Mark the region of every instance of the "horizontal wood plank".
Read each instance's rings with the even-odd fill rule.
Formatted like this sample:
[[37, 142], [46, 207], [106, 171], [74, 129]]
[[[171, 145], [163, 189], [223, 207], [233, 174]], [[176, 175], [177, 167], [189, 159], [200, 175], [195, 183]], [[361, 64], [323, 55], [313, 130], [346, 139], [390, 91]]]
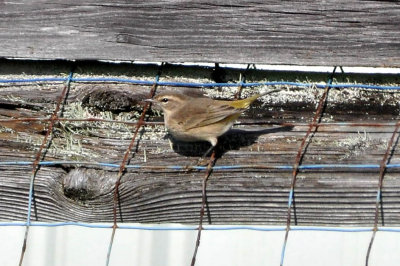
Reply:
[[55, 59], [138, 60], [156, 62], [205, 62], [310, 65], [373, 66], [400, 67], [400, 28], [397, 23], [400, 19], [400, 5], [398, 1], [361, 1], [355, 0], [313, 1], [307, 0], [285, 1], [276, 0], [262, 1], [228, 0], [218, 1], [203, 0], [199, 1], [89, 1], [45, 1], [34, 0], [22, 3], [7, 1], [0, 1], [0, 57], [16, 58]]

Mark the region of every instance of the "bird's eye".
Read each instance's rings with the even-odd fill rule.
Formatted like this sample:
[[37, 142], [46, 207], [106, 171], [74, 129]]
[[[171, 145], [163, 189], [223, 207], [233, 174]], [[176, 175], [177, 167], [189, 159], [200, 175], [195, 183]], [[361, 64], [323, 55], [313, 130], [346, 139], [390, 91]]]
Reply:
[[170, 100], [168, 98], [164, 98], [161, 100], [163, 103], [166, 103]]

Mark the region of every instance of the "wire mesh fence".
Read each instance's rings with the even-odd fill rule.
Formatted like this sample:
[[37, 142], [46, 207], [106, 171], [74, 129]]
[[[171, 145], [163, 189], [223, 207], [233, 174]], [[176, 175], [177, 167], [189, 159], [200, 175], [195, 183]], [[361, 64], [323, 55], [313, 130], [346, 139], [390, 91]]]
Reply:
[[[380, 114], [372, 115], [365, 121], [330, 121], [323, 116], [331, 95], [330, 89], [357, 91], [372, 91], [378, 94], [388, 92], [395, 102], [400, 87], [397, 83], [387, 84], [335, 83], [335, 67], [326, 82], [319, 83], [292, 81], [264, 81], [254, 82], [245, 80], [251, 65], [239, 73], [235, 80], [227, 81], [223, 73], [224, 69], [215, 68], [206, 70], [218, 76], [216, 83], [196, 77], [200, 81], [163, 81], [162, 77], [169, 74], [165, 64], [160, 64], [152, 77], [137, 79], [114, 77], [76, 77], [76, 71], [83, 66], [74, 67], [65, 77], [25, 78], [0, 78], [1, 90], [6, 91], [9, 86], [24, 88], [26, 86], [38, 86], [38, 90], [43, 90], [42, 86], [62, 86], [61, 92], [54, 90], [56, 101], [51, 102], [52, 109], [43, 110], [33, 103], [23, 103], [12, 92], [2, 104], [10, 106], [17, 103], [20, 108], [37, 108], [37, 114], [27, 116], [4, 112], [0, 118], [0, 123], [4, 133], [13, 133], [6, 128], [18, 131], [18, 126], [37, 127], [42, 136], [36, 142], [34, 155], [24, 160], [20, 158], [0, 161], [0, 166], [8, 167], [27, 166], [32, 167], [26, 204], [27, 209], [25, 222], [15, 221], [0, 222], [0, 226], [26, 226], [19, 265], [23, 264], [25, 251], [30, 245], [28, 239], [30, 226], [64, 226], [71, 225], [95, 228], [112, 228], [106, 263], [108, 266], [112, 253], [114, 236], [117, 229], [158, 230], [198, 230], [198, 237], [194, 247], [194, 254], [191, 264], [195, 266], [197, 250], [200, 246], [201, 230], [230, 230], [285, 231], [285, 237], [281, 255], [280, 265], [284, 265], [287, 243], [290, 239], [290, 231], [309, 230], [351, 232], [372, 232], [369, 248], [366, 252], [366, 265], [368, 265], [369, 255], [373, 247], [376, 231], [400, 232], [400, 228], [384, 226], [383, 221], [383, 213], [382, 200], [384, 176], [388, 170], [398, 171], [400, 165], [393, 157], [397, 143], [399, 125], [396, 114], [391, 114], [392, 120], [376, 121]], [[279, 122], [272, 122], [267, 119], [251, 119], [246, 122], [239, 122], [238, 126], [255, 125], [278, 125], [283, 127], [304, 128], [302, 137], [293, 141], [293, 150], [287, 157], [287, 161], [268, 161], [263, 162], [263, 158], [254, 162], [250, 161], [246, 164], [241, 161], [237, 164], [221, 160], [223, 155], [216, 159], [215, 166], [211, 159], [208, 166], [189, 165], [174, 158], [174, 162], [169, 161], [154, 163], [150, 163], [144, 146], [141, 164], [135, 160], [142, 142], [143, 128], [162, 126], [164, 122], [150, 120], [153, 111], [148, 103], [141, 106], [136, 117], [118, 121], [111, 114], [110, 119], [94, 117], [80, 109], [72, 111], [66, 108], [69, 100], [71, 84], [124, 84], [141, 86], [142, 97], [136, 103], [146, 98], [152, 98], [160, 87], [180, 90], [184, 87], [204, 89], [212, 96], [221, 97], [221, 88], [234, 88], [238, 97], [242, 94], [251, 94], [258, 89], [280, 88], [284, 91], [312, 89], [318, 93], [314, 95], [317, 100], [309, 104], [316, 109], [305, 109], [311, 116], [292, 122], [281, 119], [282, 115], [277, 115]], [[121, 197], [119, 186], [125, 173], [136, 170], [147, 171], [168, 171], [185, 175], [194, 170], [204, 171], [201, 186], [201, 204], [198, 209], [198, 226], [184, 225], [172, 228], [160, 226], [155, 227], [144, 224], [137, 226], [124, 226], [122, 218], [124, 214], [121, 208]], [[284, 213], [284, 226], [270, 226], [266, 225], [252, 226], [241, 225], [216, 227], [203, 225], [203, 217], [208, 208], [207, 204], [206, 183], [217, 172], [242, 171], [250, 170], [255, 171], [281, 171], [281, 174], [291, 178], [289, 183], [285, 182], [287, 186], [286, 203], [280, 211]], [[297, 182], [299, 174], [308, 170], [319, 172], [330, 171], [367, 171], [376, 176], [374, 202], [372, 220], [367, 221], [373, 225], [367, 228], [346, 228], [311, 225], [306, 227], [296, 226], [300, 211], [296, 206]], [[114, 177], [110, 179], [112, 183], [112, 225], [76, 221], [40, 222], [33, 222], [32, 217], [37, 211], [40, 201], [35, 201], [35, 180], [39, 171], [46, 167], [58, 167], [70, 168], [82, 166], [94, 166], [101, 169], [112, 169]], [[389, 133], [390, 138], [378, 144], [383, 153], [375, 156], [381, 156], [380, 162], [368, 161], [359, 154], [353, 154], [358, 160], [351, 160], [354, 156], [343, 158], [344, 163], [337, 163], [320, 161], [311, 163], [304, 162], [309, 146], [324, 127], [331, 128], [331, 132], [356, 128], [374, 130], [379, 129], [378, 133]], [[74, 132], [78, 130], [73, 123], [79, 123], [80, 128], [88, 125], [117, 124], [134, 126], [133, 135], [129, 135], [131, 128], [117, 127], [113, 130], [129, 132], [118, 152], [110, 161], [103, 161], [101, 155], [95, 159], [85, 160], [85, 150], [81, 147], [74, 151], [75, 160], [60, 160], [53, 151], [68, 147], [73, 150], [72, 146], [81, 146], [85, 144], [74, 139]], [[68, 143], [60, 144], [57, 139], [60, 134], [58, 127], [66, 128], [68, 122], [70, 135], [64, 134], [62, 140]], [[81, 112], [80, 117], [72, 116], [72, 112]], [[83, 87], [83, 91], [93, 91], [93, 88]], [[397, 218], [393, 218], [392, 225], [398, 225]], [[45, 89], [43, 94], [37, 97], [47, 98]], [[388, 193], [398, 193], [396, 188]], [[356, 146], [346, 145], [344, 149]], [[378, 225], [381, 217], [382, 226]], [[342, 75], [346, 74], [341, 67]], [[245, 87], [251, 90], [244, 92]], [[165, 133], [161, 131], [157, 137]], [[124, 101], [123, 97], [116, 100]], [[367, 134], [364, 139], [368, 141]]]

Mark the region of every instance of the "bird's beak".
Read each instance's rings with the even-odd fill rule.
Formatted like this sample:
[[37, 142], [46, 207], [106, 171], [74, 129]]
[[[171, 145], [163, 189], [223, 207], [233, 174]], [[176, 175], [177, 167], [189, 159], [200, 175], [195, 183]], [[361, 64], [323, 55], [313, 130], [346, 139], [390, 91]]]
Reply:
[[156, 103], [156, 100], [152, 99], [146, 99], [142, 101], [146, 102], [155, 103]]

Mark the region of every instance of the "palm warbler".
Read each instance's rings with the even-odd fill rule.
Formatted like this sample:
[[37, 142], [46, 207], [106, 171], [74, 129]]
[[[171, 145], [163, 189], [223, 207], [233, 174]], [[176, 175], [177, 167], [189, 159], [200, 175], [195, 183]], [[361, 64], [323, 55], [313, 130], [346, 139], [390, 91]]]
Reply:
[[212, 145], [209, 150], [205, 153], [203, 157], [207, 155], [217, 145], [218, 137], [222, 135], [228, 131], [243, 111], [259, 97], [278, 91], [278, 89], [261, 94], [256, 94], [246, 99], [229, 101], [223, 100], [216, 100], [204, 97], [195, 97], [180, 93], [172, 92], [158, 94], [152, 99], [145, 100], [151, 102], [163, 110], [165, 125], [171, 135], [177, 140], [190, 142], [195, 141], [207, 141]]

